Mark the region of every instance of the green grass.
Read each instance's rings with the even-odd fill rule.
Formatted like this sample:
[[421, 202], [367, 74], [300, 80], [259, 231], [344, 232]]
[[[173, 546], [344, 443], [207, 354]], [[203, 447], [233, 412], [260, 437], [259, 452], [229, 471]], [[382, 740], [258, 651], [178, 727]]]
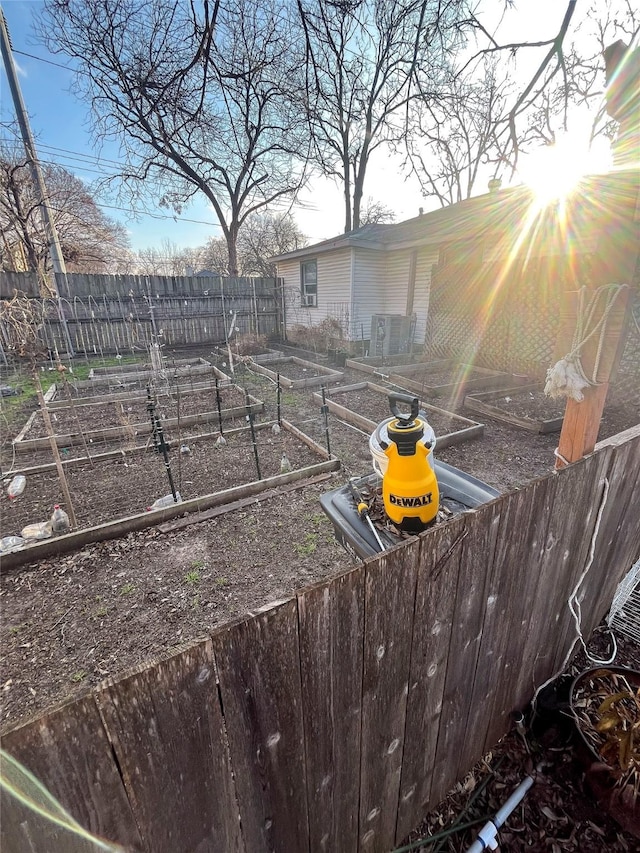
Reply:
[[299, 555], [304, 556], [308, 556], [315, 552], [317, 545], [317, 533], [307, 533], [302, 542], [294, 544], [294, 548]]
[[135, 586], [131, 583], [127, 582], [120, 589], [119, 593], [122, 597], [130, 594], [135, 590]]
[[195, 585], [200, 582], [201, 576], [199, 570], [194, 569], [188, 572], [187, 572], [185, 576], [185, 580], [188, 584]]

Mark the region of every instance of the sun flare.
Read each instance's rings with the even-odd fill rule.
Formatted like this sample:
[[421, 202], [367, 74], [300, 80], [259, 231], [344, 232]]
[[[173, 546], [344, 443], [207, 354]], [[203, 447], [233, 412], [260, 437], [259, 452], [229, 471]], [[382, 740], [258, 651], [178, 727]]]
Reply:
[[557, 140], [555, 144], [539, 149], [528, 156], [520, 171], [523, 181], [533, 190], [538, 206], [542, 207], [555, 201], [561, 200], [571, 193], [582, 177], [588, 174], [608, 171], [612, 162], [607, 147], [595, 145], [590, 149], [585, 146], [584, 141], [579, 141], [568, 135]]

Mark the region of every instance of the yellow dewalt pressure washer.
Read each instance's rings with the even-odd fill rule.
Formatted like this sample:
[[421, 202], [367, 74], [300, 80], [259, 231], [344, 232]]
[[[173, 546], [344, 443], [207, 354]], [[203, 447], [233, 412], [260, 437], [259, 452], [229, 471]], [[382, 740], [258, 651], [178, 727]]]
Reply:
[[[383, 499], [386, 513], [395, 525], [410, 532], [419, 532], [436, 517], [439, 506], [439, 488], [433, 464], [432, 448], [436, 438], [430, 439], [434, 432], [424, 418], [419, 417], [419, 398], [404, 394], [389, 394], [390, 409], [394, 417], [384, 423], [386, 428], [378, 437], [379, 446], [388, 460], [383, 476]], [[397, 404], [410, 404], [410, 414], [401, 414]]]

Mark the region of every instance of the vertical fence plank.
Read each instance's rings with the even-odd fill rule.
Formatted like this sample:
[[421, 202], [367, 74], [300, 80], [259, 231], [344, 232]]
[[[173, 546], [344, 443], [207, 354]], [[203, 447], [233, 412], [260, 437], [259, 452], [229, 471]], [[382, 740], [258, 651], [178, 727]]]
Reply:
[[293, 599], [258, 614], [213, 635], [214, 653], [218, 668], [222, 698], [246, 849], [252, 853], [263, 851], [295, 851], [299, 853], [309, 850], [299, 649], [298, 642], [297, 602]]
[[[142, 843], [127, 795], [96, 705], [92, 696], [86, 696], [6, 734], [2, 740], [2, 747], [32, 773], [60, 803], [79, 824], [92, 833], [119, 844], [141, 848]], [[75, 848], [63, 846], [70, 839], [65, 833], [61, 839], [62, 847], [50, 848], [50, 853], [64, 853]]]
[[356, 853], [358, 845], [358, 820], [363, 640], [364, 616], [364, 568], [360, 567], [327, 583], [306, 590], [298, 595], [301, 667], [310, 839], [310, 851]]
[[621, 446], [611, 447], [612, 456], [607, 475], [609, 482], [609, 493], [607, 503], [602, 514], [601, 525], [594, 554], [594, 567], [602, 566], [600, 583], [590, 584], [586, 587], [581, 598], [584, 634], [589, 635], [610, 607], [618, 584], [640, 555], [640, 427], [637, 427], [637, 436]]
[[361, 764], [360, 833], [360, 851], [386, 851], [392, 847], [395, 839], [396, 815], [402, 763], [418, 560], [420, 551], [420, 540], [416, 539], [365, 563], [365, 616]]
[[[571, 646], [576, 640], [576, 626], [569, 610], [568, 601], [586, 566], [599, 508], [603, 497], [605, 486], [604, 480], [609, 463], [609, 451], [581, 459], [577, 464], [573, 479], [563, 476], [562, 470], [557, 471], [558, 481], [555, 503], [550, 518], [549, 533], [557, 539], [559, 544], [558, 555], [561, 559], [557, 584], [552, 589], [555, 605], [552, 617], [557, 625], [555, 632], [555, 653], [548, 671], [535, 674], [538, 684], [555, 674], [561, 668]], [[588, 574], [578, 594], [593, 582], [593, 575]], [[546, 635], [540, 630], [541, 639]]]
[[452, 786], [458, 775], [458, 758], [463, 746], [472, 735], [466, 728], [471, 698], [471, 689], [476, 668], [485, 610], [487, 578], [491, 563], [493, 548], [493, 533], [486, 522], [493, 517], [493, 507], [484, 507], [467, 515], [467, 535], [463, 544], [456, 594], [440, 724], [433, 774], [431, 797], [433, 801], [439, 800]]
[[[536, 598], [539, 583], [554, 582], [544, 574], [540, 580], [540, 566], [546, 549], [548, 520], [555, 493], [556, 480], [551, 475], [532, 484], [526, 489], [508, 495], [502, 516], [495, 557], [495, 573], [498, 580], [491, 619], [495, 622], [492, 644], [485, 647], [487, 679], [493, 679], [493, 689], [485, 700], [488, 711], [487, 727], [476, 737], [481, 741], [483, 754], [489, 751], [512, 724], [510, 714], [515, 708], [520, 709], [523, 701], [528, 701], [533, 687], [524, 659], [528, 656], [531, 667], [539, 650], [533, 643], [528, 642], [532, 603]], [[515, 688], [520, 682], [528, 698], [521, 700]]]
[[191, 647], [171, 658], [157, 663], [106, 687], [95, 695], [112, 742], [139, 825], [144, 828], [148, 849], [154, 853], [174, 853], [178, 850], [188, 853], [221, 853], [244, 850], [239, 825], [239, 817], [218, 696], [210, 640]]
[[452, 620], [466, 518], [462, 515], [443, 526], [421, 535], [414, 622], [402, 775], [399, 800], [396, 841], [398, 845], [416, 825], [427, 811], [430, 801], [432, 770], [436, 749], [448, 655]]
[[[504, 627], [514, 616], [507, 608], [512, 602], [511, 592], [523, 565], [516, 564], [498, 566], [496, 554], [500, 532], [504, 543], [503, 515], [515, 502], [519, 507], [526, 506], [526, 502], [515, 493], [476, 511], [470, 534], [475, 532], [474, 543], [469, 542], [467, 552], [473, 564], [473, 571], [478, 581], [477, 591], [469, 589], [469, 594], [479, 597], [480, 619], [476, 636], [472, 634], [473, 621], [466, 629], [468, 633], [466, 642], [477, 647], [475, 669], [469, 670], [466, 688], [467, 712], [463, 730], [466, 736], [459, 738], [457, 746], [457, 767], [456, 778], [463, 778], [468, 771], [484, 754], [484, 739], [490, 721], [492, 701], [496, 686], [496, 676], [500, 669]], [[520, 529], [516, 526], [508, 532], [507, 541], [513, 541], [514, 531]], [[482, 573], [485, 577], [484, 587], [481, 580]]]

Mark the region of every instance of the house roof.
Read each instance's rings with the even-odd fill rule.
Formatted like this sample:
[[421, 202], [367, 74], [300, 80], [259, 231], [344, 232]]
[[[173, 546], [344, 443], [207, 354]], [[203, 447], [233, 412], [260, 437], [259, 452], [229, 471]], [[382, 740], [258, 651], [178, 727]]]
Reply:
[[[462, 240], [492, 232], [520, 231], [531, 214], [535, 198], [532, 190], [524, 185], [485, 194], [392, 225], [367, 225], [352, 232], [287, 253], [276, 256], [273, 261], [289, 260], [354, 246], [381, 251], [427, 245], [435, 245]], [[630, 213], [637, 222], [640, 208], [640, 169], [586, 176], [566, 200], [563, 210], [565, 219], [573, 221], [575, 228], [594, 218], [589, 214], [611, 215], [625, 211], [624, 216], [628, 221]], [[540, 213], [540, 218], [550, 229], [558, 224], [558, 205], [553, 205]]]

